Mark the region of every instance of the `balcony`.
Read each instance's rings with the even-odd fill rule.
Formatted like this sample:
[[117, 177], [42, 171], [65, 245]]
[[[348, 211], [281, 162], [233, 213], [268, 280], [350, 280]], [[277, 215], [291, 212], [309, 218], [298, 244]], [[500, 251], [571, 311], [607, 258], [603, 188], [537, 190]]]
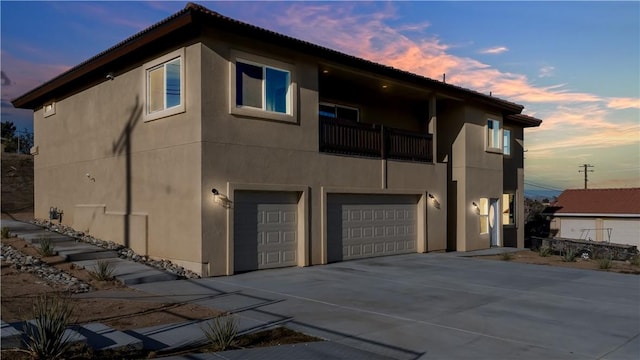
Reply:
[[402, 160], [420, 162], [432, 162], [433, 158], [432, 147], [432, 135], [416, 133], [374, 124], [364, 124], [351, 121], [324, 117], [320, 117], [320, 152], [354, 156], [360, 156], [376, 158]]

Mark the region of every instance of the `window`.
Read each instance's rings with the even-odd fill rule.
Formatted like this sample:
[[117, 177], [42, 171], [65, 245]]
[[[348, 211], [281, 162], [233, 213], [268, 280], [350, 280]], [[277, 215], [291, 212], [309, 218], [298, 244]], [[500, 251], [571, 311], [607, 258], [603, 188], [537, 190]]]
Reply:
[[503, 133], [503, 154], [507, 156], [511, 156], [511, 131], [504, 128]]
[[263, 65], [252, 64], [243, 60], [236, 60], [236, 107], [249, 107], [266, 111], [287, 114], [291, 114], [290, 97], [290, 71], [283, 70]]
[[43, 116], [46, 117], [50, 116], [55, 114], [55, 103], [53, 102], [46, 104], [43, 107]]
[[502, 151], [501, 140], [501, 136], [500, 121], [493, 119], [488, 119], [487, 124], [487, 149], [495, 151]]
[[480, 234], [484, 234], [489, 232], [489, 202], [488, 198], [480, 198], [479, 205], [479, 212], [480, 230]]
[[515, 198], [516, 198], [515, 194], [503, 194], [502, 203], [502, 219], [503, 225], [515, 225]]
[[230, 63], [229, 86], [230, 91], [229, 98], [229, 112], [234, 115], [253, 118], [297, 123], [297, 95], [294, 65], [270, 58], [231, 49], [230, 55], [232, 59]]
[[182, 49], [161, 57], [149, 63], [145, 64], [145, 94], [146, 98], [145, 113], [145, 120], [151, 120], [176, 114], [185, 111], [184, 100], [184, 50]]
[[323, 117], [354, 121], [359, 121], [359, 109], [355, 108], [339, 105], [328, 103], [319, 103], [319, 115]]

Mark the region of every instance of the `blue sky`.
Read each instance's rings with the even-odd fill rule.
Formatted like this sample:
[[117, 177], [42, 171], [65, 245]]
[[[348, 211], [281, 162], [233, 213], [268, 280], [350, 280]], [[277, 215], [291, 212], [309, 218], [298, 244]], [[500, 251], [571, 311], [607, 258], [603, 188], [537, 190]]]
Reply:
[[[440, 80], [444, 72], [448, 82], [525, 105], [525, 113], [545, 120], [540, 128], [527, 130], [525, 134], [526, 161], [526, 181], [529, 190], [580, 188], [583, 182], [578, 166], [587, 163], [594, 165], [595, 172], [590, 174], [590, 187], [640, 187], [640, 2], [262, 2], [197, 2], [227, 16], [354, 55]], [[12, 108], [8, 101], [183, 8], [187, 2], [23, 2], [1, 1], [0, 5], [1, 17], [1, 63], [3, 72], [9, 80], [2, 80], [2, 120], [14, 121], [19, 129], [32, 128], [30, 111], [19, 111]]]

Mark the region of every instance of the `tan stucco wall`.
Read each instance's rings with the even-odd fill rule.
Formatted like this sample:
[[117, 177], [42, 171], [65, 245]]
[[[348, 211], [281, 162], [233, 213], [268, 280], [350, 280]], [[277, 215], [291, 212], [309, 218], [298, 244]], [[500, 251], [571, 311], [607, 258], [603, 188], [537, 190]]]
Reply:
[[[157, 257], [171, 259], [197, 271], [201, 271], [200, 177], [201, 148], [200, 143], [200, 44], [186, 47], [185, 64], [186, 73], [185, 90], [187, 112], [144, 123], [142, 116], [144, 95], [143, 68], [139, 66], [118, 75], [111, 81], [105, 81], [96, 86], [63, 99], [56, 99], [56, 114], [45, 118], [39, 109], [34, 115], [35, 144], [40, 149], [34, 160], [35, 188], [35, 217], [47, 219], [50, 206], [64, 210], [63, 223], [102, 239], [125, 243], [124, 228], [128, 196], [130, 201], [130, 243], [137, 251]], [[127, 133], [130, 141], [127, 151]], [[151, 59], [141, 59], [141, 64]]]

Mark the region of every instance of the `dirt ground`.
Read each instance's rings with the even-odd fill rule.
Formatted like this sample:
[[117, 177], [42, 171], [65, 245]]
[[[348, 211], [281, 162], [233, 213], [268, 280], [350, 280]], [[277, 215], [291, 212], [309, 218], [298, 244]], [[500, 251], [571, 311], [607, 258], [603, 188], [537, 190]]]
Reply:
[[[31, 319], [33, 302], [41, 294], [54, 294], [67, 297], [73, 302], [74, 316], [74, 323], [100, 322], [119, 330], [125, 330], [198, 319], [207, 319], [217, 316], [219, 312], [208, 308], [192, 304], [151, 301], [145, 301], [145, 294], [114, 281], [99, 281], [92, 278], [86, 270], [76, 268], [70, 263], [64, 262], [62, 258], [57, 256], [41, 258], [35, 247], [21, 240], [13, 238], [1, 240], [3, 244], [8, 244], [26, 254], [39, 258], [43, 261], [60, 269], [89, 284], [94, 290], [95, 296], [88, 298], [79, 298], [86, 295], [71, 295], [66, 293], [63, 285], [48, 283], [35, 275], [17, 270], [8, 263], [2, 261], [1, 268], [1, 317], [6, 322], [13, 322]], [[113, 299], [114, 294], [122, 299]]]
[[585, 260], [579, 257], [577, 257], [575, 262], [564, 262], [561, 255], [551, 255], [546, 257], [540, 256], [537, 251], [529, 250], [524, 250], [513, 254], [513, 258], [506, 260], [503, 255], [481, 256], [479, 258], [532, 264], [564, 267], [593, 270], [614, 272], [619, 273], [640, 274], [640, 266], [634, 265], [629, 262], [623, 261], [612, 261], [612, 267], [609, 269], [600, 269], [598, 260], [593, 259]]

